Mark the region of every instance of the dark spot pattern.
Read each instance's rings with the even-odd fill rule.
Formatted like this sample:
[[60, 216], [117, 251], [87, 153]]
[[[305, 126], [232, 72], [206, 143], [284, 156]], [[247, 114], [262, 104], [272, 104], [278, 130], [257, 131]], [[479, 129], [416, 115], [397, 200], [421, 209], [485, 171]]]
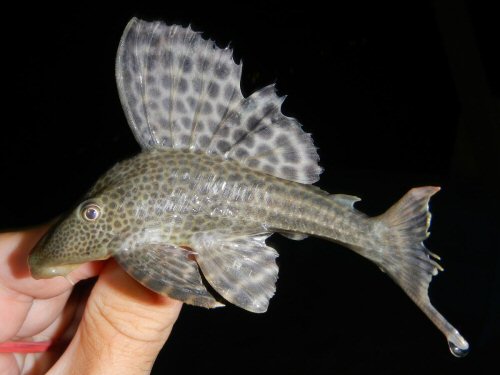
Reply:
[[248, 157], [249, 155], [248, 151], [242, 148], [238, 148], [236, 152], [235, 153], [236, 158], [240, 159], [240, 160]]
[[[170, 110], [171, 106], [170, 98], [165, 98], [167, 99], [163, 99], [162, 102], [163, 109], [167, 112]], [[162, 122], [166, 124], [170, 122], [167, 120]]]
[[246, 123], [246, 127], [248, 131], [252, 131], [256, 129], [260, 123], [261, 121], [261, 119], [254, 115], [253, 115], [249, 117]]
[[209, 68], [210, 66], [210, 62], [208, 58], [204, 56], [200, 56], [197, 61], [197, 67], [198, 71], [202, 73], [206, 72]]
[[203, 103], [202, 108], [202, 113], [206, 115], [210, 115], [213, 111], [213, 107], [211, 103], [212, 102], [207, 101]]
[[224, 153], [228, 151], [230, 149], [231, 145], [226, 141], [225, 141], [222, 140], [217, 143], [217, 147], [220, 153]]
[[164, 50], [164, 52], [161, 57], [161, 61], [164, 68], [166, 69], [170, 69], [173, 63], [173, 51], [169, 50]]
[[219, 94], [220, 88], [219, 84], [215, 82], [211, 81], [209, 84], [208, 91], [208, 95], [213, 99], [217, 99]]
[[161, 92], [155, 87], [150, 87], [149, 89], [148, 87], [148, 92], [151, 97], [158, 98], [161, 96]]
[[185, 106], [183, 101], [179, 100], [176, 103], [176, 108], [175, 108], [178, 112], [183, 114], [187, 113], [187, 108]]
[[158, 110], [158, 108], [159, 106], [157, 102], [153, 100], [149, 100], [148, 103], [148, 108], [154, 111]]
[[247, 134], [244, 130], [240, 129], [236, 129], [233, 133], [232, 135], [232, 139], [235, 143], [241, 141]]
[[199, 142], [200, 146], [204, 148], [208, 146], [210, 142], [210, 138], [208, 136], [204, 135], [203, 136], [199, 138]]
[[216, 76], [220, 79], [227, 79], [230, 73], [230, 69], [228, 65], [224, 63], [220, 63], [215, 65], [215, 70], [214, 72]]
[[186, 79], [185, 78], [181, 78], [178, 85], [178, 89], [177, 87], [179, 93], [183, 94], [187, 92], [188, 92], [188, 83]]
[[183, 73], [189, 73], [192, 71], [193, 67], [193, 63], [192, 58], [191, 58], [188, 56], [182, 56], [182, 69]]
[[196, 108], [197, 104], [197, 102], [195, 98], [191, 96], [187, 97], [187, 102], [190, 109], [193, 110]]
[[190, 129], [192, 125], [192, 119], [189, 117], [185, 116], [181, 118], [181, 122], [182, 126], [186, 129]]

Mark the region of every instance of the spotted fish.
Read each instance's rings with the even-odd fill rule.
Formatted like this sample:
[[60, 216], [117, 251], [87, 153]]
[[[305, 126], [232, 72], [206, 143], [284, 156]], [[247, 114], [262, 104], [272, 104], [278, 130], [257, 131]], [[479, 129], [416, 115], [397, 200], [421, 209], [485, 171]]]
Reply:
[[120, 98], [129, 124], [142, 149], [141, 153], [116, 165], [100, 178], [82, 201], [41, 240], [30, 255], [29, 264], [33, 278], [64, 276], [84, 262], [114, 258], [132, 277], [151, 290], [190, 304], [211, 308], [230, 303], [252, 312], [261, 313], [266, 311], [278, 277], [277, 252], [264, 242], [275, 231], [297, 241], [311, 235], [341, 244], [374, 262], [398, 284], [447, 338], [452, 353], [460, 357], [468, 352], [468, 343], [429, 302], [428, 289], [431, 279], [441, 268], [437, 262], [439, 258], [423, 245], [430, 222], [429, 200], [440, 188], [422, 187], [412, 189], [385, 213], [376, 217], [369, 217], [352, 207], [360, 198], [342, 194], [330, 194], [312, 185], [320, 176], [319, 158], [310, 135], [303, 131], [298, 121], [281, 113], [282, 97], [278, 97], [272, 84], [245, 98], [240, 89], [242, 66], [234, 62], [230, 48], [222, 49], [189, 28], [142, 21], [134, 18], [128, 24], [120, 42], [116, 62], [116, 77]]

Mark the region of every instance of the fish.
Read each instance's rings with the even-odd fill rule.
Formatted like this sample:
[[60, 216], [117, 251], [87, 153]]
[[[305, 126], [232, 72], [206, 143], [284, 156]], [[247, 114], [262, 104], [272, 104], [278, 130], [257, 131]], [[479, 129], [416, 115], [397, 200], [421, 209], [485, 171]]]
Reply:
[[322, 171], [317, 150], [310, 135], [295, 118], [285, 116], [280, 109], [285, 98], [277, 95], [275, 85], [266, 86], [245, 98], [240, 89], [242, 64], [234, 61], [230, 47], [222, 48], [189, 27], [133, 19], [127, 25], [119, 43], [116, 61], [116, 78], [119, 96], [129, 125], [142, 150], [138, 155], [118, 163], [102, 176], [75, 207], [58, 221], [33, 249], [28, 259], [31, 275], [36, 279], [66, 276], [83, 263], [113, 258], [133, 278], [150, 290], [195, 306], [214, 308], [232, 304], [254, 313], [265, 313], [276, 290], [278, 252], [265, 242], [272, 233], [279, 233], [293, 240], [314, 236], [340, 244], [371, 261], [394, 280], [445, 336], [453, 355], [461, 357], [469, 352], [469, 343], [431, 304], [428, 294], [431, 279], [442, 269], [438, 262], [440, 258], [425, 247], [430, 221], [429, 200], [441, 188], [433, 186], [414, 187], [382, 215], [370, 217], [353, 207], [361, 198], [344, 194], [331, 194], [314, 185]]

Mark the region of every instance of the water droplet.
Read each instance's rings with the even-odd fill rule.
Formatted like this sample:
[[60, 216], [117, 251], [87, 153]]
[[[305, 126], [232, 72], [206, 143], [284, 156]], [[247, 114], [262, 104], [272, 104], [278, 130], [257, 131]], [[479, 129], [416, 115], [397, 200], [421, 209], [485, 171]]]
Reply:
[[448, 343], [450, 351], [455, 357], [461, 358], [466, 356], [469, 352], [469, 348], [467, 347], [465, 348], [461, 348], [457, 346], [457, 345], [450, 341]]

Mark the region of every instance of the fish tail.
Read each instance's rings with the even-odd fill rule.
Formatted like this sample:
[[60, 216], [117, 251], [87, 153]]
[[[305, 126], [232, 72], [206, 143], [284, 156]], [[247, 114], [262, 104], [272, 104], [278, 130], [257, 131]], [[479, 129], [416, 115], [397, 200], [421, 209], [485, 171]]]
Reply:
[[425, 187], [413, 188], [383, 214], [377, 217], [372, 218], [376, 235], [374, 250], [359, 252], [372, 260], [397, 283], [447, 338], [452, 354], [462, 356], [467, 353], [469, 346], [467, 342], [460, 334], [431, 304], [428, 294], [429, 285], [433, 276], [444, 269], [436, 262], [441, 259], [428, 250], [422, 242], [429, 236], [428, 228], [430, 224], [431, 216], [428, 205], [431, 197], [440, 190], [440, 187]]

